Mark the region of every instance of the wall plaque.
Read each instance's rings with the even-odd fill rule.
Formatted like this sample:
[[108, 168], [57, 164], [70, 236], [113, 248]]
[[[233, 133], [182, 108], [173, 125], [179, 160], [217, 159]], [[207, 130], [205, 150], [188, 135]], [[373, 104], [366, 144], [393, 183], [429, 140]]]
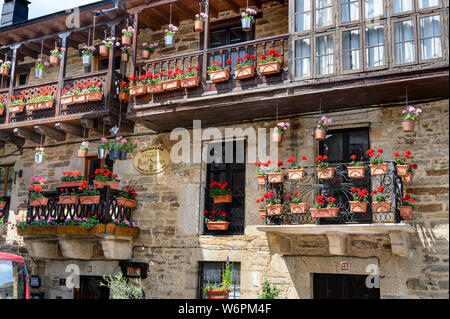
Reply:
[[147, 175], [156, 174], [161, 172], [166, 169], [170, 162], [170, 155], [169, 151], [160, 145], [152, 145], [150, 146], [144, 146], [139, 149], [134, 157], [133, 163], [135, 168], [139, 173]]

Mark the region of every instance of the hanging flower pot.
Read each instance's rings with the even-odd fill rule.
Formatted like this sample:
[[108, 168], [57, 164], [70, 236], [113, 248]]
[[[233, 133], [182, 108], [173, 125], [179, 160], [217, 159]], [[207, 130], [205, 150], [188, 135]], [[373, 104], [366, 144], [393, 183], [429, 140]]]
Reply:
[[105, 159], [106, 157], [107, 150], [105, 149], [97, 149], [98, 157], [100, 159]]
[[182, 89], [183, 88], [189, 88], [196, 87], [198, 86], [200, 81], [200, 77], [196, 76], [194, 77], [190, 77], [184, 78], [180, 80]]
[[250, 31], [251, 31], [252, 27], [252, 21], [250, 17], [245, 17], [241, 19], [241, 21], [242, 29], [247, 32]]
[[398, 176], [406, 176], [408, 172], [409, 166], [407, 165], [396, 165], [396, 171]]
[[230, 222], [223, 222], [216, 221], [218, 222], [207, 222], [206, 225], [208, 230], [227, 230], [229, 226]]
[[43, 152], [37, 152], [35, 155], [35, 163], [39, 164], [43, 163], [45, 155]]
[[123, 35], [122, 38], [122, 45], [131, 46], [132, 42], [132, 37], [129, 35]]
[[335, 171], [334, 168], [330, 167], [329, 168], [325, 168], [317, 169], [318, 178], [322, 180], [330, 180], [334, 178]]
[[381, 164], [369, 165], [371, 171], [371, 175], [374, 176], [378, 176], [382, 175], [387, 174], [388, 170], [388, 163], [383, 163]]
[[89, 142], [87, 141], [83, 141], [81, 145], [79, 150], [78, 151], [78, 157], [83, 158], [85, 158], [87, 155], [89, 147]]
[[413, 182], [413, 174], [410, 172], [408, 172], [406, 176], [403, 176], [401, 177], [403, 184], [408, 185], [412, 184]]
[[100, 195], [95, 195], [97, 196], [79, 196], [79, 198], [80, 204], [84, 205], [95, 204], [99, 204], [100, 202]]
[[265, 220], [266, 214], [266, 213], [265, 209], [259, 209], [259, 214], [261, 219]]
[[365, 176], [365, 168], [364, 166], [358, 167], [360, 166], [348, 166], [347, 169], [348, 177], [351, 178], [357, 179], [364, 178]]
[[119, 160], [126, 160], [127, 158], [127, 152], [123, 150], [120, 150], [119, 155]]
[[4, 76], [8, 76], [9, 74], [10, 69], [9, 67], [1, 66], [0, 69], [0, 75]]
[[405, 220], [412, 220], [413, 207], [411, 206], [399, 206], [400, 214], [401, 217]]
[[291, 213], [296, 213], [294, 214], [301, 213], [307, 213], [309, 206], [307, 203], [300, 203], [296, 204], [292, 203], [290, 205]]
[[160, 83], [150, 84], [147, 85], [147, 92], [151, 94], [155, 94], [164, 92], [164, 89], [161, 81]]
[[50, 66], [51, 65], [58, 65], [59, 61], [59, 57], [54, 55], [51, 55], [49, 59]]
[[364, 213], [367, 211], [368, 203], [369, 202], [361, 202], [353, 201], [349, 201], [350, 207], [350, 211], [358, 213]]
[[123, 197], [118, 197], [116, 198], [117, 204], [118, 206], [130, 208], [135, 208], [137, 205], [137, 200], [130, 199]]
[[123, 53], [122, 52], [121, 57], [122, 62], [128, 62], [129, 60], [129, 56], [131, 56], [127, 53]]
[[267, 206], [267, 213], [269, 216], [276, 215], [281, 215], [283, 212], [283, 206], [282, 204], [279, 204], [275, 205], [271, 205]]
[[379, 213], [383, 213], [388, 212], [390, 211], [391, 203], [391, 201], [388, 201], [384, 202], [373, 202], [372, 204], [373, 212]]
[[87, 150], [78, 150], [78, 157], [83, 158], [85, 158], [87, 155]]
[[112, 148], [109, 153], [110, 159], [114, 160], [119, 158], [120, 152], [121, 151], [117, 148]]
[[195, 32], [202, 32], [204, 31], [204, 27], [205, 21], [200, 20], [196, 20], [194, 23], [194, 28]]
[[92, 56], [88, 55], [83, 55], [82, 58], [82, 62], [84, 66], [90, 66], [92, 61]]
[[235, 69], [235, 78], [240, 80], [250, 78], [254, 76], [255, 68], [252, 64], [251, 66], [248, 66], [237, 69]]
[[326, 133], [327, 131], [323, 129], [316, 129], [314, 133], [315, 139], [319, 141], [324, 141], [326, 138]]
[[281, 143], [282, 141], [283, 134], [279, 132], [275, 131], [274, 131], [272, 135], [272, 141], [275, 143]]
[[109, 48], [105, 45], [104, 44], [99, 46], [99, 52], [100, 56], [104, 57], [108, 57], [109, 55]]
[[306, 171], [303, 169], [294, 169], [296, 170], [290, 169], [292, 170], [288, 170], [288, 179], [294, 181], [300, 181], [304, 179], [306, 175]]
[[401, 121], [402, 127], [403, 132], [414, 132], [415, 121], [413, 120], [411, 120]]
[[209, 75], [212, 82], [216, 83], [228, 81], [230, 76], [230, 73], [228, 69], [221, 69], [223, 70], [213, 71], [209, 72]]
[[33, 207], [42, 206], [46, 206], [48, 203], [49, 198], [43, 197], [37, 197], [34, 199], [29, 198], [29, 205]]
[[77, 204], [79, 200], [78, 197], [79, 196], [59, 196], [59, 199], [58, 204], [63, 205], [73, 205]]
[[39, 79], [43, 77], [44, 72], [45, 71], [39, 68], [35, 68], [35, 77]]
[[165, 46], [169, 47], [173, 47], [175, 43], [175, 36], [173, 35], [166, 35], [164, 36], [165, 42]]
[[284, 173], [282, 172], [278, 172], [274, 173], [269, 173], [267, 174], [268, 178], [268, 182], [271, 183], [282, 183], [284, 180]]
[[120, 92], [119, 95], [119, 100], [124, 101], [122, 102], [127, 102], [128, 104], [129, 98], [129, 94], [128, 94], [125, 92]]
[[146, 50], [142, 50], [141, 55], [143, 59], [149, 59], [150, 57], [150, 51]]
[[258, 185], [260, 186], [264, 186], [265, 184], [265, 179], [266, 181], [265, 175], [258, 175], [257, 177]]
[[173, 80], [164, 81], [162, 82], [163, 86], [163, 89], [166, 91], [176, 90], [180, 88], [181, 84], [179, 79], [171, 79]]

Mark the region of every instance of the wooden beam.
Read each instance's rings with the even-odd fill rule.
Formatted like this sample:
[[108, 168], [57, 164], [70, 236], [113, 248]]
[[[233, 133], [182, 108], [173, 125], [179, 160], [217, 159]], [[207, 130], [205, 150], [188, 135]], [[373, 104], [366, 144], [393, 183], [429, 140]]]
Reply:
[[85, 119], [81, 119], [81, 124], [85, 129], [89, 130], [93, 130], [101, 134], [106, 135], [110, 135], [106, 133], [108, 133], [111, 127], [110, 125], [106, 125], [106, 122], [105, 125], [105, 129], [103, 134], [103, 124], [98, 122], [97, 120]]
[[65, 141], [66, 139], [66, 133], [64, 132], [45, 125], [35, 125], [34, 127], [35, 131], [42, 135], [50, 137], [58, 141]]
[[[122, 129], [127, 132], [132, 133], [134, 132], [134, 125], [132, 121], [126, 120], [125, 121], [122, 117], [120, 125], [120, 129]], [[115, 116], [117, 115], [108, 115], [110, 116], [106, 116], [103, 118], [103, 122], [110, 126], [119, 125], [119, 121], [118, 117]]]
[[24, 138], [9, 134], [10, 133], [2, 132], [0, 130], [0, 140], [2, 140], [18, 146], [19, 147], [23, 147], [26, 141]]
[[252, 0], [255, 5], [258, 9], [261, 9], [262, 8], [262, 4], [260, 0]]
[[232, 10], [237, 13], [241, 12], [239, 11], [240, 7], [234, 0], [223, 0], [230, 9], [231, 10]]
[[139, 16], [140, 24], [142, 25], [143, 23], [146, 27], [150, 27], [153, 31], [157, 31], [161, 29], [161, 22], [154, 19], [146, 14], [142, 14], [140, 15]]
[[[34, 132], [27, 130], [23, 128], [14, 128], [13, 131], [14, 135], [31, 141], [35, 143], [40, 144], [41, 142], [41, 136], [40, 136]], [[45, 140], [45, 136], [43, 136], [42, 138], [42, 142], [43, 144]]]
[[181, 15], [182, 15], [189, 18], [194, 19], [195, 15], [195, 14], [199, 13], [193, 10], [181, 3], [174, 3], [172, 7], [180, 11]]
[[179, 0], [163, 0], [159, 1], [143, 5], [131, 8], [127, 10], [129, 14], [141, 13], [142, 11], [147, 9], [169, 4], [177, 2]]
[[[169, 19], [169, 14], [167, 15], [162, 14], [157, 10], [158, 9], [152, 8], [150, 12], [150, 14], [151, 16], [156, 15], [159, 19], [161, 21], [162, 25], [169, 24], [170, 20]], [[179, 26], [179, 19], [173, 15], [172, 16], [172, 24], [178, 26]]]
[[219, 12], [217, 8], [210, 2], [209, 7], [210, 17], [218, 18]]
[[[63, 131], [69, 134], [74, 136], [83, 138], [88, 137], [90, 131], [83, 129], [83, 127], [68, 123], [69, 122], [55, 122], [55, 127], [59, 130]], [[86, 132], [88, 133], [83, 133]]]

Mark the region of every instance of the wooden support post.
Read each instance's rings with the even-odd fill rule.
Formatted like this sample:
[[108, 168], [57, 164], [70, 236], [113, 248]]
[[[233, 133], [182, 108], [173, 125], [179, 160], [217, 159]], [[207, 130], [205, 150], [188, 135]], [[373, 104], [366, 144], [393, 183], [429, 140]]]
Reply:
[[203, 49], [202, 70], [202, 79], [204, 82], [204, 88], [206, 88], [207, 70], [208, 59], [208, 55], [207, 51], [209, 46], [209, 34], [210, 14], [210, 0], [206, 0], [205, 10], [205, 14], [209, 17], [208, 18], [205, 22], [204, 34]]
[[34, 128], [36, 132], [45, 136], [48, 136], [58, 141], [65, 141], [66, 137], [66, 133], [64, 132], [45, 125], [35, 125]]
[[60, 67], [58, 77], [58, 81], [57, 90], [55, 98], [55, 116], [59, 116], [60, 114], [60, 99], [62, 90], [64, 87], [64, 81], [66, 69], [67, 53], [67, 39], [71, 32], [66, 32], [59, 35], [59, 36], [62, 40], [61, 49], [63, 50], [60, 63]]
[[[114, 103], [115, 89], [115, 69], [114, 65], [115, 59], [115, 45], [113, 45], [109, 55], [108, 66], [108, 72], [106, 80], [104, 89], [105, 99], [105, 109], [110, 110], [112, 109]], [[110, 26], [110, 36], [115, 38], [116, 24]]]
[[136, 12], [134, 15], [134, 26], [133, 26], [135, 31], [133, 35], [132, 54], [132, 67], [130, 73], [132, 78], [133, 77], [135, 76], [135, 69], [137, 54], [137, 40], [138, 36], [139, 16], [139, 12]]
[[84, 135], [85, 130], [80, 126], [75, 125], [67, 122], [57, 122], [56, 121], [55, 126], [58, 130], [61, 130], [69, 134], [73, 135], [77, 137], [84, 138], [88, 137], [89, 133], [88, 132], [90, 131], [86, 130], [87, 133]]
[[[14, 135], [16, 135], [17, 136], [33, 142], [39, 144], [41, 143], [41, 136], [35, 133], [36, 132], [29, 131], [25, 129], [21, 128], [14, 128], [13, 131]], [[45, 140], [45, 136], [43, 136], [42, 142], [43, 144]]]
[[[16, 76], [17, 56], [18, 50], [22, 43], [18, 43], [11, 47], [12, 50], [13, 48], [13, 52], [11, 62], [11, 74], [10, 81], [9, 96], [13, 96], [14, 94], [14, 89], [16, 80]], [[9, 124], [10, 118], [9, 109], [10, 108], [6, 107], [5, 124]]]
[[85, 119], [81, 119], [81, 123], [82, 127], [88, 130], [93, 130], [101, 134], [103, 134], [106, 136], [109, 131], [111, 127], [111, 126], [105, 124], [105, 132], [103, 132], [103, 124], [95, 120]]

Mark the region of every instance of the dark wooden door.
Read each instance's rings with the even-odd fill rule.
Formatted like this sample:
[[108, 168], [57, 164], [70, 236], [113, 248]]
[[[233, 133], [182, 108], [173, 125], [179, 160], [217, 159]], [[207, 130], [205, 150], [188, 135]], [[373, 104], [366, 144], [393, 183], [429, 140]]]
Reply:
[[89, 299], [98, 300], [105, 299], [109, 299], [109, 288], [100, 285], [101, 280], [102, 282], [102, 277], [88, 276], [80, 276], [80, 288], [74, 290], [74, 299], [89, 300]]
[[331, 274], [313, 274], [313, 298], [316, 299], [380, 299], [380, 288], [368, 288], [366, 284], [367, 275], [353, 275]]

